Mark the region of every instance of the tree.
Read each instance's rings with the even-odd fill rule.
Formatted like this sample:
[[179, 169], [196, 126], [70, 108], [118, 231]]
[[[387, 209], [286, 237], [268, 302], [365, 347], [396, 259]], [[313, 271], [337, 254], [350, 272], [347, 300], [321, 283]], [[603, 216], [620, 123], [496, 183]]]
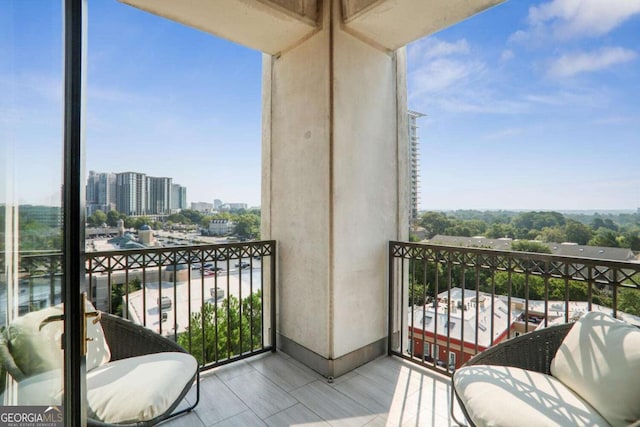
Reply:
[[501, 238], [505, 237], [514, 238], [516, 233], [514, 228], [511, 225], [498, 223], [493, 223], [489, 228], [486, 233], [486, 237], [493, 238]]
[[113, 284], [111, 287], [111, 312], [118, 316], [123, 317], [123, 305], [126, 299], [126, 295], [141, 289], [141, 282], [139, 278], [135, 278], [129, 282], [127, 287], [124, 283], [118, 284]]
[[420, 218], [419, 223], [426, 231], [426, 236], [429, 240], [436, 235], [440, 234], [444, 234], [445, 230], [452, 225], [450, 220], [444, 214], [437, 212], [424, 212]]
[[96, 227], [100, 227], [103, 224], [107, 222], [107, 214], [106, 214], [101, 210], [97, 210], [88, 218], [87, 219], [87, 223], [92, 226]]
[[262, 299], [261, 292], [259, 291], [244, 299], [241, 305], [237, 297], [231, 295], [216, 305], [208, 302], [203, 304], [201, 311], [192, 313], [187, 331], [178, 335], [178, 344], [189, 351], [198, 361], [200, 365], [230, 358], [245, 352], [261, 348], [262, 344], [263, 321], [262, 316]]
[[527, 252], [542, 253], [551, 253], [549, 246], [539, 242], [533, 241], [520, 240], [512, 242], [511, 249], [515, 251]]
[[196, 210], [187, 209], [180, 211], [180, 215], [181, 215], [186, 218], [189, 219], [190, 223], [197, 224], [201, 222], [202, 218], [204, 215], [200, 212]]
[[117, 222], [121, 219], [124, 220], [128, 217], [126, 215], [114, 210], [107, 212], [107, 219], [106, 221], [108, 226], [113, 227], [117, 226]]
[[252, 239], [253, 238], [259, 238], [260, 232], [260, 217], [255, 214], [250, 213], [240, 215], [236, 223], [234, 233], [238, 236], [242, 238]]
[[589, 227], [577, 221], [569, 219], [566, 224], [565, 229], [566, 239], [567, 241], [576, 243], [580, 245], [586, 245], [592, 237], [592, 233]]
[[617, 239], [617, 234], [613, 231], [606, 228], [600, 228], [596, 234], [596, 235], [587, 243], [592, 246], [615, 247], [619, 246]]
[[629, 314], [640, 316], [640, 289], [621, 288], [618, 292], [618, 309]]
[[556, 227], [544, 227], [541, 232], [539, 236], [541, 241], [548, 242], [558, 242], [560, 243], [566, 241], [567, 237], [565, 232], [562, 228]]

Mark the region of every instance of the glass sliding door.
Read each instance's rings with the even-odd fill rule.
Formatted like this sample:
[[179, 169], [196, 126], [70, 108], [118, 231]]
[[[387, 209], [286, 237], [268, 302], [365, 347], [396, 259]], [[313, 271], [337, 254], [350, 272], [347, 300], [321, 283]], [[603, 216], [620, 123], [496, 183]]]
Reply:
[[[69, 310], [78, 310], [82, 281], [69, 278], [70, 272], [78, 280], [82, 259], [71, 260], [70, 248], [81, 244], [77, 229], [82, 216], [71, 215], [79, 206], [70, 206], [70, 194], [81, 193], [80, 187], [73, 184], [69, 171], [71, 164], [76, 169], [71, 175], [82, 173], [79, 153], [69, 149], [75, 144], [79, 149], [79, 136], [71, 137], [69, 133], [80, 127], [80, 114], [70, 114], [70, 102], [74, 102], [69, 87], [81, 87], [79, 68], [70, 76], [69, 64], [69, 28], [78, 18], [70, 17], [71, 1], [39, 1], [5, 0], [0, 3], [0, 148], [0, 355], [2, 362], [0, 373], [0, 424], [41, 421], [52, 425], [81, 425], [81, 407], [72, 408], [79, 414], [69, 418], [69, 401], [84, 402], [83, 389], [71, 390], [64, 385], [83, 377], [82, 357], [69, 340], [79, 339], [79, 316], [70, 316]], [[82, 39], [82, 31], [78, 31], [72, 38]], [[69, 232], [72, 226], [76, 227], [75, 234]]]

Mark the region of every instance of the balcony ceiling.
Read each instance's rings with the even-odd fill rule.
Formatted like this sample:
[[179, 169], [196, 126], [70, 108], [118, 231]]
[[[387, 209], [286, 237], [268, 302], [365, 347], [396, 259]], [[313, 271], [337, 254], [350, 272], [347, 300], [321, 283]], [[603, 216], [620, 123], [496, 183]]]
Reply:
[[125, 3], [157, 15], [212, 34], [248, 47], [272, 54], [276, 54], [294, 45], [317, 30], [316, 0], [152, 0], [119, 0]]
[[388, 49], [395, 50], [411, 42], [441, 30], [478, 13], [490, 7], [503, 2], [505, 0], [343, 0], [343, 15], [346, 27], [383, 46]]
[[[271, 54], [276, 54], [295, 46], [319, 29], [319, 19], [322, 0], [119, 0], [133, 6], [232, 41]], [[394, 50], [410, 42], [445, 28], [499, 3], [504, 0], [342, 0], [341, 5], [346, 29], [387, 49]]]

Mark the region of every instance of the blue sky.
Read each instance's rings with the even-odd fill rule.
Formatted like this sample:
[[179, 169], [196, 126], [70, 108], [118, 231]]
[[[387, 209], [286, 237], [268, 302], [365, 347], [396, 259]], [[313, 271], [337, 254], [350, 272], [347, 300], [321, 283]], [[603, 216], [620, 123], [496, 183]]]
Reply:
[[[422, 193], [422, 209], [637, 209], [640, 200], [640, 0], [561, 0], [539, 1], [513, 0], [408, 46], [409, 107], [428, 115], [420, 120]], [[86, 170], [105, 172], [139, 171], [154, 176], [169, 176], [188, 189], [188, 201], [212, 201], [215, 197], [230, 202], [260, 203], [261, 133], [261, 54], [234, 44], [110, 0], [89, 1], [86, 125]], [[8, 96], [0, 98], [0, 131], [5, 184], [0, 187], [0, 199], [36, 203], [57, 204], [61, 177], [61, 15], [59, 1], [12, 0], [0, 6], [0, 35], [0, 51], [10, 53], [0, 60], [0, 91]]]

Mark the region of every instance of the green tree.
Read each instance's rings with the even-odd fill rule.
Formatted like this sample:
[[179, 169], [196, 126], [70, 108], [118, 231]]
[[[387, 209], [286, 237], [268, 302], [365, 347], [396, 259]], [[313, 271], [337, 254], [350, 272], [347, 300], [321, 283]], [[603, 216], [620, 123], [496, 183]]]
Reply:
[[486, 233], [486, 237], [493, 238], [501, 238], [506, 237], [511, 238], [515, 238], [516, 234], [516, 230], [511, 225], [499, 223], [493, 223], [489, 228]]
[[511, 249], [515, 251], [525, 252], [546, 253], [551, 253], [551, 250], [548, 245], [535, 241], [520, 240], [512, 242]]
[[566, 239], [567, 241], [576, 243], [580, 245], [586, 245], [592, 237], [592, 233], [591, 229], [587, 226], [577, 221], [569, 219], [566, 224], [565, 229]]
[[593, 238], [587, 243], [592, 246], [615, 247], [619, 246], [617, 239], [617, 233], [609, 229], [605, 228], [600, 228]]
[[106, 213], [107, 217], [106, 224], [111, 227], [116, 227], [117, 225], [118, 220], [123, 219], [121, 220], [126, 220], [127, 216], [126, 215], [114, 210], [112, 210]]
[[559, 242], [557, 243], [566, 242], [567, 238], [566, 234], [563, 228], [557, 227], [544, 227], [541, 231], [540, 236], [539, 234], [539, 239], [545, 242]]
[[199, 224], [201, 221], [204, 214], [198, 211], [189, 209], [185, 209], [180, 212], [180, 216], [181, 215], [186, 218], [193, 224]]
[[253, 238], [259, 238], [260, 234], [260, 218], [258, 215], [251, 213], [246, 213], [239, 216], [235, 226], [234, 233], [238, 236], [242, 238], [252, 239]]
[[111, 309], [112, 313], [118, 316], [123, 317], [123, 304], [125, 300], [126, 295], [141, 289], [141, 281], [137, 278], [132, 279], [126, 287], [124, 283], [120, 284], [113, 284], [111, 288]]
[[204, 303], [200, 312], [192, 313], [189, 326], [186, 331], [178, 335], [178, 344], [189, 351], [198, 361], [200, 365], [234, 357], [242, 353], [261, 348], [262, 344], [262, 297], [259, 291], [244, 299], [241, 305], [237, 297], [231, 295], [217, 304]]
[[640, 316], [640, 289], [621, 288], [618, 292], [618, 299], [617, 301], [619, 310], [633, 315]]
[[107, 221], [107, 215], [101, 210], [96, 210], [92, 215], [87, 218], [87, 222], [90, 226], [99, 227], [106, 223]]
[[426, 230], [426, 236], [429, 240], [436, 235], [440, 234], [444, 234], [445, 230], [452, 225], [450, 219], [444, 214], [437, 212], [426, 212], [421, 215], [419, 220], [419, 224]]

